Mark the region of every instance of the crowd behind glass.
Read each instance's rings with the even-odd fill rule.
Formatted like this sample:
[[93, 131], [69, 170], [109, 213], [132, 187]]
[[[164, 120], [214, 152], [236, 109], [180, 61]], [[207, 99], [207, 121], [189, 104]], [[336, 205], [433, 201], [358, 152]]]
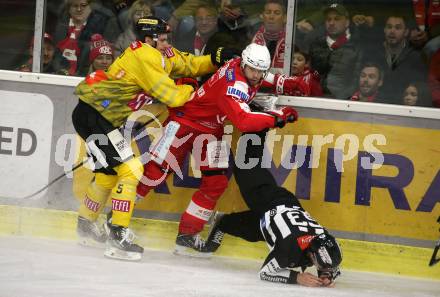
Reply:
[[[294, 30], [294, 52], [291, 59], [290, 75], [300, 77], [310, 86], [306, 96], [382, 103], [436, 107], [440, 107], [440, 1], [394, 0], [351, 0], [345, 1], [329, 0], [296, 0], [294, 28], [286, 28], [287, 18], [287, 2], [280, 0], [155, 0], [124, 1], [120, 0], [47, 0], [45, 9], [46, 19], [42, 49], [42, 73], [82, 76], [99, 69], [105, 69], [135, 40], [134, 25], [139, 18], [154, 15], [167, 21], [172, 27], [172, 45], [178, 49], [197, 55], [209, 54], [219, 46], [234, 47], [241, 50], [250, 42], [267, 45], [273, 58], [271, 72], [281, 72], [284, 65], [284, 51], [286, 40], [286, 30]], [[7, 70], [32, 71], [32, 35], [28, 40], [24, 40], [26, 51], [17, 54], [20, 58], [13, 67], [7, 66]]]

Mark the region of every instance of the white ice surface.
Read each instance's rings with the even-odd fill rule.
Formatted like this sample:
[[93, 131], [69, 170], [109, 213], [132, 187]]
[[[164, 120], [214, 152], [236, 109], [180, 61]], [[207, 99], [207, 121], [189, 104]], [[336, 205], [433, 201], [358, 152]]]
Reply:
[[73, 242], [8, 236], [0, 238], [0, 297], [113, 297], [137, 296], [178, 297], [242, 297], [246, 296], [253, 297], [265, 296], [276, 297], [298, 296], [303, 297], [316, 296], [320, 297], [355, 296], [367, 296], [388, 297], [393, 296], [440, 297], [440, 282], [378, 274], [344, 271], [339, 279], [335, 288], [307, 288], [295, 285], [275, 284], [259, 280], [257, 273], [261, 263], [257, 261], [248, 261], [219, 257], [207, 260], [175, 256], [171, 252], [146, 250], [142, 262], [125, 262], [104, 258], [102, 250], [82, 247]]

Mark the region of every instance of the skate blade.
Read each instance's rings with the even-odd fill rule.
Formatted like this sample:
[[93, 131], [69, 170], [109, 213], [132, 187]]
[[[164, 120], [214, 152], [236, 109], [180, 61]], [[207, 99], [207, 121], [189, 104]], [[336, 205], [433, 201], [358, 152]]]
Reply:
[[105, 242], [99, 242], [89, 237], [78, 237], [78, 244], [85, 247], [96, 248], [97, 248], [101, 249], [106, 247]]
[[200, 258], [208, 259], [212, 257], [212, 253], [205, 253], [199, 252], [189, 247], [178, 245], [176, 244], [173, 254], [183, 256], [189, 257]]
[[104, 256], [109, 258], [121, 260], [130, 261], [140, 261], [142, 258], [142, 253], [124, 251], [119, 249], [115, 247], [108, 247], [108, 245], [104, 253]]

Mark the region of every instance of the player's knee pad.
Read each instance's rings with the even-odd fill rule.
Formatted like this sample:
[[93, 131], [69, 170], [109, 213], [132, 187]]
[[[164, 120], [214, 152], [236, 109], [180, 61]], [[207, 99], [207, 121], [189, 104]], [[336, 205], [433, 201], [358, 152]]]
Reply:
[[154, 162], [150, 161], [144, 165], [144, 173], [142, 178], [139, 183], [137, 188], [137, 192], [138, 196], [145, 197], [151, 189], [155, 187], [161, 183], [165, 179], [168, 174], [166, 170], [164, 170], [161, 166]]
[[143, 167], [142, 163], [138, 157], [136, 157], [129, 160], [114, 168], [114, 169], [117, 173], [118, 178], [121, 179], [121, 178], [134, 180], [136, 183], [141, 179], [143, 171]]
[[105, 182], [106, 188], [97, 181], [102, 182], [102, 179], [97, 178], [92, 182], [88, 186], [85, 197], [80, 206], [79, 211], [79, 215], [88, 219], [88, 220], [95, 221], [98, 217], [105, 205], [108, 199], [111, 189], [107, 188], [110, 184]]

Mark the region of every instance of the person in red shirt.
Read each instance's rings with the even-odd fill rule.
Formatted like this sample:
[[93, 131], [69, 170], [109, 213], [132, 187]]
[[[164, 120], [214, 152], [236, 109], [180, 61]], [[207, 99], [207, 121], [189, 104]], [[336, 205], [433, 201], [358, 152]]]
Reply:
[[382, 69], [378, 64], [368, 62], [363, 65], [359, 78], [359, 88], [349, 99], [353, 101], [372, 102], [381, 102], [379, 91], [380, 88], [383, 84], [383, 80], [384, 74]]
[[285, 31], [287, 17], [286, 14], [286, 9], [282, 0], [270, 0], [265, 2], [264, 8], [261, 14], [262, 24], [258, 29], [252, 39], [252, 42], [262, 45], [266, 45], [270, 51], [272, 59], [271, 72], [275, 73], [279, 73], [283, 70], [285, 49], [286, 29]]
[[303, 81], [306, 87], [306, 92], [302, 95], [312, 97], [323, 97], [323, 92], [320, 83], [320, 76], [318, 72], [310, 68], [310, 56], [303, 52], [299, 50], [296, 46], [295, 49], [291, 69], [292, 76], [294, 76]]
[[412, 45], [418, 48], [423, 48], [424, 54], [429, 62], [433, 55], [440, 47], [440, 0], [413, 0], [412, 3], [415, 21], [418, 27], [412, 29], [409, 34], [409, 39]]
[[204, 242], [198, 234], [209, 219], [218, 200], [227, 187], [228, 181], [226, 174], [228, 166], [229, 150], [222, 138], [224, 131], [224, 122], [228, 119], [242, 132], [260, 131], [267, 128], [282, 127], [288, 122], [293, 122], [298, 118], [297, 113], [292, 107], [283, 107], [278, 110], [270, 110], [266, 112], [252, 112], [248, 104], [252, 101], [259, 88], [263, 83], [268, 87], [272, 86], [276, 93], [291, 95], [304, 90], [303, 82], [295, 78], [267, 72], [271, 64], [270, 54], [266, 46], [251, 43], [245, 49], [240, 57], [231, 60], [217, 71], [212, 77], [195, 92], [194, 98], [183, 106], [170, 109], [163, 136], [150, 151], [150, 159], [144, 166], [144, 175], [137, 188], [137, 198], [143, 198], [152, 189], [163, 181], [170, 172], [180, 168], [187, 154], [191, 151], [202, 173], [201, 184], [199, 190], [195, 192], [189, 205], [180, 220], [179, 231], [176, 241], [176, 254], [188, 254], [203, 248]]
[[90, 66], [89, 69], [89, 74], [96, 71], [101, 70], [106, 71], [113, 62], [115, 58], [114, 57], [114, 52], [112, 44], [105, 40], [101, 34], [94, 34], [91, 38], [91, 43], [89, 57]]

